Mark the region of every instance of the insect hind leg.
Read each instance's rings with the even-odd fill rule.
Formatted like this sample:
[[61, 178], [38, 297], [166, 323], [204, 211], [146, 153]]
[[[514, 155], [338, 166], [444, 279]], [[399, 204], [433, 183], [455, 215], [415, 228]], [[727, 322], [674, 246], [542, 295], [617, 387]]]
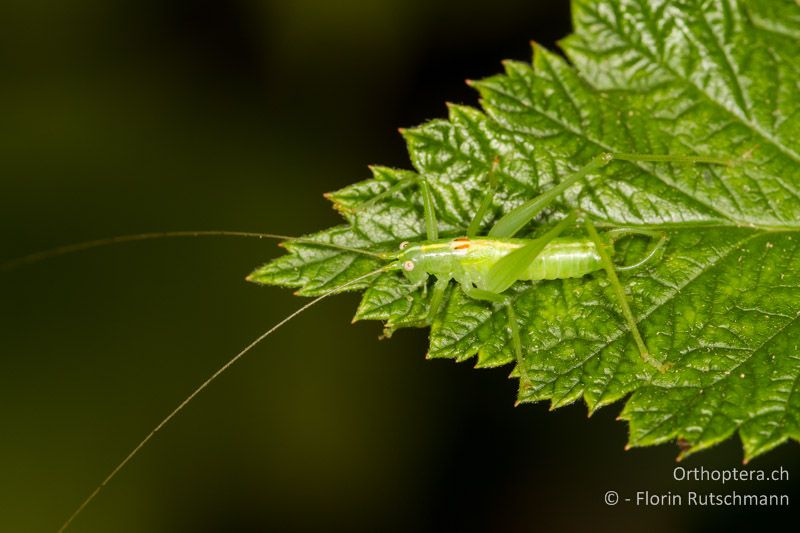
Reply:
[[627, 296], [624, 289], [621, 284], [617, 275], [617, 269], [611, 259], [606, 248], [607, 244], [601, 239], [594, 225], [589, 217], [586, 217], [584, 221], [586, 229], [594, 243], [600, 256], [603, 267], [607, 274], [610, 283], [616, 295], [624, 316], [641, 356], [644, 361], [661, 372], [665, 372], [670, 365], [661, 363], [651, 355], [640, 333], [637, 322], [630, 307]]
[[609, 238], [612, 248], [617, 241], [629, 235], [639, 235], [648, 237], [652, 239], [658, 239], [654, 245], [650, 246], [646, 255], [641, 259], [635, 263], [630, 265], [616, 265], [616, 271], [621, 272], [635, 270], [650, 262], [665, 245], [667, 241], [667, 234], [662, 231], [633, 228], [619, 228], [608, 231], [605, 235]]

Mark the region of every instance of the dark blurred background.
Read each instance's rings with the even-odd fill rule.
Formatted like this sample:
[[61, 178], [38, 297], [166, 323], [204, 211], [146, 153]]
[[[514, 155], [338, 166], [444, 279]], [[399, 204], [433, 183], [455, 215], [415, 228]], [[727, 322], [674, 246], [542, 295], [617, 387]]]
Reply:
[[[499, 0], [481, 1], [372, 0], [220, 1], [110, 0], [39, 1], [6, 0], [0, 8], [0, 259], [94, 237], [157, 230], [231, 229], [301, 234], [340, 221], [320, 194], [368, 177], [367, 163], [409, 167], [405, 146], [395, 129], [445, 115], [445, 102], [477, 103], [462, 80], [498, 73], [502, 58], [529, 59], [531, 38], [551, 47], [570, 30], [566, 1]], [[623, 452], [627, 426], [614, 420], [619, 404], [588, 418], [581, 403], [549, 414], [546, 405], [513, 408], [516, 383], [507, 379], [508, 369], [475, 371], [467, 364], [424, 360], [426, 338], [423, 331], [404, 331], [382, 342], [378, 323], [349, 324], [358, 298], [350, 295], [326, 301], [277, 334], [219, 380], [155, 439], [76, 522], [74, 531], [157, 532], [267, 531], [471, 531], [592, 530], [707, 531], [758, 523], [781, 512], [774, 510], [605, 507], [602, 497], [609, 488], [631, 496], [635, 490], [684, 492], [702, 484], [673, 482], [675, 445]], [[242, 279], [251, 269], [280, 252], [271, 242], [210, 238], [129, 244], [56, 259], [0, 277], [0, 531], [51, 531], [157, 421], [195, 386], [253, 338], [301, 303], [286, 290], [255, 287]], [[689, 461], [687, 466], [739, 467], [741, 445], [734, 439]], [[781, 465], [799, 475], [797, 445], [786, 445], [752, 465], [769, 469]], [[798, 492], [794, 483], [726, 485], [741, 492]]]

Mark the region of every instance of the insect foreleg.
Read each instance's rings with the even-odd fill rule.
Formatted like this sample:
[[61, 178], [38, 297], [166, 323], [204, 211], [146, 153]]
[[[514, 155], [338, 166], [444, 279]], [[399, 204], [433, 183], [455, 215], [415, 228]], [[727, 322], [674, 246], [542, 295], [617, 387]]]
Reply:
[[663, 373], [668, 367], [652, 357], [642, 338], [635, 318], [631, 310], [628, 299], [616, 273], [616, 268], [610, 257], [606, 248], [607, 244], [600, 238], [594, 225], [588, 217], [585, 220], [585, 226], [590, 237], [594, 242], [602, 263], [604, 269], [611, 285], [616, 294], [617, 298], [625, 319], [643, 360]]
[[440, 276], [435, 283], [431, 295], [426, 323], [431, 324], [438, 313], [444, 298], [445, 294], [451, 280]]

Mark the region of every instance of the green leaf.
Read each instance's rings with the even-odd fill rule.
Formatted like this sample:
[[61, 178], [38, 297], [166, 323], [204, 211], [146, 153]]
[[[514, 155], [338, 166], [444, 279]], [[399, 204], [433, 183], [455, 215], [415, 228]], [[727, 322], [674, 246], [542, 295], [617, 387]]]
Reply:
[[[638, 271], [619, 274], [651, 354], [670, 365], [663, 373], [642, 361], [603, 271], [578, 279], [515, 283], [508, 292], [520, 321], [524, 358], [511, 373], [519, 379], [519, 402], [549, 401], [556, 408], [583, 398], [590, 411], [629, 397], [620, 417], [630, 422], [630, 446], [643, 446], [681, 439], [684, 456], [713, 445], [739, 432], [747, 461], [789, 439], [800, 440], [800, 66], [800, 6], [792, 0], [602, 0], [574, 0], [574, 33], [560, 43], [566, 58], [535, 45], [533, 64], [505, 61], [505, 73], [472, 83], [480, 94], [482, 110], [450, 105], [449, 118], [404, 131], [414, 169], [430, 183], [443, 235], [463, 235], [485, 192], [492, 167], [499, 185], [483, 230], [510, 210], [546, 190], [604, 151], [655, 154], [691, 154], [731, 158], [732, 166], [616, 161], [571, 188], [523, 233], [531, 237], [545, 222], [577, 206], [604, 227], [635, 226], [666, 231], [669, 241], [659, 258]], [[403, 240], [424, 241], [422, 203], [417, 187], [408, 187], [361, 210], [356, 208], [414, 173], [374, 167], [372, 178], [329, 195], [347, 223], [308, 238], [376, 251], [391, 251]], [[443, 306], [430, 325], [430, 357], [463, 361], [476, 355], [479, 368], [516, 363], [504, 308], [470, 299], [452, 283]], [[382, 265], [376, 258], [290, 241], [288, 254], [263, 266], [250, 276], [255, 282], [296, 287], [305, 295], [319, 295]], [[365, 290], [355, 319], [385, 320], [388, 334], [401, 327], [426, 326], [429, 290], [410, 286], [401, 273], [389, 272], [348, 288]], [[635, 255], [636, 241], [618, 251]]]

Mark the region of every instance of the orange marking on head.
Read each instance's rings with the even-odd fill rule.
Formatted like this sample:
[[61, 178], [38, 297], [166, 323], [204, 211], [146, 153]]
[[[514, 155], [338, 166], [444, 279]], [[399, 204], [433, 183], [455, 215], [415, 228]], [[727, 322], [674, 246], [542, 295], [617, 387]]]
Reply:
[[454, 250], [463, 250], [468, 249], [470, 248], [470, 244], [471, 243], [467, 242], [463, 244], [460, 244], [454, 247]]

